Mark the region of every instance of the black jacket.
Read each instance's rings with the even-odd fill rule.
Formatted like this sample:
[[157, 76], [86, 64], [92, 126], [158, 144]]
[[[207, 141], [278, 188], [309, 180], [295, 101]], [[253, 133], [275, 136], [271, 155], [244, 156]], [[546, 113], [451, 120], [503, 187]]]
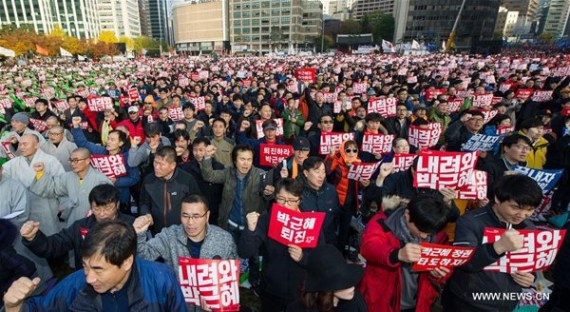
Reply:
[[[485, 207], [470, 211], [457, 220], [454, 245], [464, 247], [476, 247], [476, 251], [469, 262], [455, 270], [447, 283], [444, 293], [444, 309], [451, 311], [460, 306], [462, 311], [513, 311], [519, 301], [497, 300], [474, 300], [473, 294], [480, 293], [521, 293], [523, 287], [514, 282], [510, 274], [483, 270], [487, 266], [499, 260], [504, 254], [499, 255], [495, 251], [492, 243], [482, 244], [484, 229], [488, 227], [495, 228], [506, 228], [506, 224], [500, 222], [492, 209], [492, 204]], [[525, 220], [520, 225], [513, 225], [513, 229], [531, 229], [535, 226], [529, 221]]]
[[301, 199], [301, 211], [306, 212], [325, 212], [326, 214], [322, 227], [325, 238], [327, 244], [336, 244], [337, 240], [336, 232], [339, 225], [340, 203], [339, 204], [338, 194], [335, 188], [330, 184], [325, 182], [323, 186], [319, 190], [315, 190], [308, 185], [304, 176], [301, 174], [296, 178], [303, 183], [303, 193]]
[[[75, 257], [75, 269], [82, 269], [82, 259], [80, 250], [81, 244], [86, 233], [82, 233], [82, 229], [87, 230], [91, 229], [97, 222], [94, 215], [77, 220], [70, 226], [53, 235], [47, 237], [43, 232], [38, 231], [36, 236], [32, 241], [22, 238], [22, 243], [35, 254], [39, 257], [50, 259], [58, 259], [68, 254], [69, 251], [73, 250]], [[134, 217], [118, 212], [117, 219], [125, 222], [131, 225], [134, 221]]]
[[[180, 217], [182, 200], [188, 194], [197, 194], [201, 193], [198, 185], [193, 177], [188, 173], [178, 168], [176, 168], [172, 177], [168, 180], [157, 178], [154, 173], [146, 176], [143, 182], [141, 193], [140, 206], [140, 215], [152, 214], [154, 224], [151, 228], [151, 232], [155, 234], [161, 231], [163, 227], [167, 227], [174, 224], [180, 224]], [[164, 196], [165, 192], [169, 192], [169, 200]], [[169, 205], [166, 208], [165, 204]]]
[[410, 122], [407, 118], [403, 125], [402, 125], [396, 117], [391, 117], [386, 119], [383, 123], [384, 127], [385, 126], [389, 133], [396, 136], [396, 138], [403, 138], [407, 139], [408, 138]]
[[16, 252], [13, 246], [14, 241], [18, 235], [18, 230], [10, 221], [6, 220], [0, 219], [0, 294], [4, 294], [14, 281], [24, 276], [31, 278], [36, 270], [35, 264], [32, 261]]

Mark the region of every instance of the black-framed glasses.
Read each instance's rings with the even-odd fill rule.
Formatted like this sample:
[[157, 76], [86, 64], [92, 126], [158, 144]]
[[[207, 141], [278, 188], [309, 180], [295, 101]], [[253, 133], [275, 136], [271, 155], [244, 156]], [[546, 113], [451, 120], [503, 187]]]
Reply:
[[87, 159], [89, 158], [70, 158], [67, 160], [71, 163], [76, 163]]
[[326, 124], [333, 124], [333, 121], [331, 120], [324, 120], [322, 121], [321, 122], [321, 123]]
[[209, 210], [207, 210], [204, 214], [200, 215], [198, 214], [190, 215], [186, 214], [182, 214], [182, 218], [186, 219], [190, 219], [192, 221], [197, 221], [205, 217], [207, 214]]
[[109, 212], [117, 208], [117, 203], [108, 203], [110, 204], [96, 206], [94, 205], [90, 206], [92, 211], [97, 213], [102, 212]]
[[345, 152], [348, 153], [356, 153], [359, 151], [356, 149], [352, 149], [348, 148], [350, 149], [345, 149]]
[[283, 205], [289, 204], [293, 204], [294, 205], [299, 203], [300, 201], [300, 199], [298, 197], [297, 199], [281, 197], [282, 196], [277, 196], [276, 198], [276, 202]]

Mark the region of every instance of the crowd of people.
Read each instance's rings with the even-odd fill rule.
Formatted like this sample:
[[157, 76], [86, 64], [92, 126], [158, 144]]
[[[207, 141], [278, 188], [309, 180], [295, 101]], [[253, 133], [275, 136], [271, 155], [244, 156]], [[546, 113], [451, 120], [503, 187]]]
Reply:
[[[209, 308], [186, 303], [179, 284], [179, 258], [238, 259], [248, 264], [248, 283], [259, 299], [261, 311], [429, 311], [437, 301], [445, 311], [514, 311], [521, 300], [477, 300], [473, 293], [519, 293], [536, 286], [536, 274], [526, 272], [503, 273], [483, 270], [508, 253], [522, 249], [524, 240], [519, 230], [536, 228], [567, 229], [570, 198], [570, 58], [566, 55], [548, 55], [530, 52], [493, 56], [434, 54], [418, 56], [379, 55], [294, 57], [179, 57], [107, 63], [58, 63], [40, 59], [17, 65], [0, 64], [0, 158], [0, 283], [6, 311], [81, 310], [112, 311], [201, 311]], [[395, 165], [396, 157], [432, 150], [458, 152], [477, 134], [501, 137], [494, 149], [478, 151], [476, 169], [487, 173], [486, 197], [475, 200], [458, 199], [458, 190], [449, 187], [436, 190], [413, 187], [418, 157], [404, 168]], [[316, 248], [286, 246], [269, 237], [270, 212], [274, 203], [297, 212], [322, 212], [325, 216]], [[421, 256], [421, 243], [475, 247], [474, 255], [465, 265], [454, 268], [443, 266], [426, 272], [411, 269]], [[569, 239], [565, 239], [553, 268], [554, 284], [549, 302], [540, 302], [543, 311], [570, 311]], [[523, 167], [534, 169], [565, 169], [557, 185], [547, 195], [535, 180], [514, 170]], [[392, 137], [390, 151], [363, 150], [364, 137], [379, 134]], [[264, 160], [264, 146], [292, 146], [292, 155], [269, 164]], [[441, 131], [431, 146], [419, 145], [413, 129], [427, 129], [436, 124]], [[353, 165], [378, 163], [369, 179], [353, 179], [349, 173]], [[323, 136], [335, 133], [353, 134], [323, 153]], [[488, 227], [506, 229], [496, 242], [483, 242], [483, 231]], [[53, 274], [65, 262], [73, 273], [57, 282]], [[563, 218], [563, 222], [547, 223], [552, 217]], [[380, 100], [387, 109], [377, 108]]]

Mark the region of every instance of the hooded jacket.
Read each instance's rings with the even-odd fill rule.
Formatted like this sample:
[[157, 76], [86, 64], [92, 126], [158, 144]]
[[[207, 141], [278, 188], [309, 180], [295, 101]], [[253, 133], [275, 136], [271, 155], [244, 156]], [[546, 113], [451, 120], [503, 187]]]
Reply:
[[[350, 170], [350, 166], [353, 164], [357, 164], [361, 162], [358, 156], [351, 160], [349, 160], [345, 152], [346, 141], [341, 146], [340, 150], [333, 155], [328, 155], [325, 159], [325, 164], [329, 178], [333, 185], [335, 185], [338, 193], [339, 201], [341, 207], [350, 209], [352, 211], [352, 207], [345, 207], [345, 203], [348, 196], [353, 196], [353, 201], [357, 203], [355, 209], [359, 207], [358, 198], [359, 185], [358, 181], [350, 181], [348, 178], [348, 174]], [[353, 190], [349, 189], [352, 184]]]

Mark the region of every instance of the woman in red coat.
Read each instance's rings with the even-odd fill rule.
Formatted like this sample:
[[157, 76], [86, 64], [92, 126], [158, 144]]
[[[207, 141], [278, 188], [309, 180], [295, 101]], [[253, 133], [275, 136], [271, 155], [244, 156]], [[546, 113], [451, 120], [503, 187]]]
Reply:
[[365, 274], [359, 286], [359, 290], [363, 295], [370, 311], [392, 311], [397, 312], [404, 311], [429, 312], [432, 304], [437, 298], [439, 294], [439, 284], [446, 280], [450, 275], [450, 270], [446, 268], [438, 268], [432, 271], [420, 272], [411, 271], [412, 263], [419, 261], [421, 249], [419, 244], [422, 242], [438, 244], [447, 244], [447, 236], [442, 230], [447, 223], [449, 209], [438, 194], [420, 194], [411, 200], [407, 207], [400, 208], [387, 217], [384, 212], [380, 212], [370, 220], [364, 232], [361, 253], [366, 260]]

